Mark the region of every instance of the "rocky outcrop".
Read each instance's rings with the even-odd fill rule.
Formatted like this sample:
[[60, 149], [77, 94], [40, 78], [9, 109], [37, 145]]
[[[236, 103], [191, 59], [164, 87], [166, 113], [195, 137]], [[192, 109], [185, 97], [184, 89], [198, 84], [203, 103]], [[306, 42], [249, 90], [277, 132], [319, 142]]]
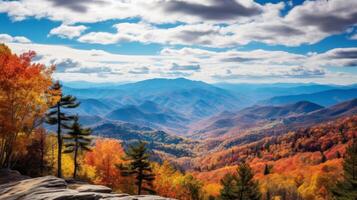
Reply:
[[46, 177], [32, 178], [22, 180], [14, 181], [3, 184], [0, 185], [0, 200], [68, 200], [136, 200], [173, 200], [171, 199], [157, 196], [149, 195], [139, 195], [134, 196], [126, 194], [118, 194], [112, 193], [111, 189], [107, 187], [98, 185], [82, 184], [75, 183], [73, 184], [68, 184], [65, 180], [52, 176], [44, 176]]
[[0, 184], [3, 184], [11, 182], [18, 181], [26, 179], [29, 179], [30, 177], [22, 175], [18, 171], [6, 169], [0, 169]]

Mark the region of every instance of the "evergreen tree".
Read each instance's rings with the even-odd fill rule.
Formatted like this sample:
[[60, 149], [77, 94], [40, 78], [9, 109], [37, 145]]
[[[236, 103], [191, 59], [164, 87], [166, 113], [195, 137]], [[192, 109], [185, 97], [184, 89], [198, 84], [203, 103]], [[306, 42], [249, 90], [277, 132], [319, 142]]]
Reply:
[[222, 188], [220, 191], [220, 196], [222, 200], [234, 200], [238, 198], [238, 190], [236, 181], [236, 177], [232, 174], [228, 173], [222, 178], [220, 182], [221, 182]]
[[231, 174], [227, 174], [221, 181], [221, 183], [223, 187], [221, 191], [221, 198], [224, 200], [260, 200], [261, 198], [261, 194], [258, 187], [258, 182], [257, 182], [253, 180], [253, 176], [254, 176], [248, 164], [244, 163], [241, 163], [237, 169], [237, 173], [233, 175]]
[[73, 124], [70, 126], [70, 130], [67, 134], [67, 136], [63, 137], [65, 144], [64, 143], [65, 149], [63, 153], [73, 153], [74, 155], [74, 167], [73, 178], [75, 179], [77, 174], [78, 166], [77, 158], [80, 151], [81, 152], [86, 151], [90, 151], [90, 148], [91, 138], [89, 137], [92, 131], [92, 130], [88, 128], [86, 129], [82, 128], [79, 122], [79, 119], [77, 115], [76, 117], [75, 115]]
[[237, 172], [238, 176], [237, 177], [238, 195], [238, 199], [241, 200], [257, 200], [261, 199], [261, 194], [258, 187], [258, 182], [257, 182], [253, 180], [253, 176], [254, 176], [251, 169], [248, 164], [244, 163], [243, 163], [239, 165]]
[[57, 175], [58, 177], [62, 177], [62, 173], [61, 169], [62, 163], [62, 141], [63, 143], [62, 134], [62, 128], [66, 128], [64, 129], [70, 128], [64, 123], [74, 119], [74, 116], [68, 115], [66, 115], [63, 111], [62, 113], [62, 108], [65, 109], [75, 108], [79, 106], [79, 104], [76, 99], [76, 98], [70, 95], [66, 95], [64, 96], [61, 91], [62, 86], [61, 86], [59, 82], [57, 81], [52, 87], [51, 89], [55, 91], [59, 91], [61, 92], [60, 96], [60, 100], [53, 106], [52, 106], [50, 111], [46, 116], [46, 122], [51, 125], [57, 125], [57, 140], [58, 148]]
[[336, 200], [356, 200], [357, 198], [357, 139], [354, 139], [352, 143], [352, 144], [347, 147], [345, 155], [343, 164], [344, 174], [344, 180], [338, 183], [336, 187], [332, 190], [332, 192]]
[[190, 195], [190, 199], [193, 200], [201, 200], [202, 198], [202, 188], [203, 184], [199, 180], [195, 178], [191, 175], [186, 175], [184, 179], [182, 184], [184, 188], [188, 191]]
[[155, 192], [151, 189], [152, 187], [152, 182], [155, 178], [155, 176], [152, 172], [152, 169], [150, 165], [148, 151], [145, 143], [141, 141], [134, 145], [130, 145], [127, 151], [126, 152], [126, 160], [130, 161], [130, 162], [127, 166], [123, 165], [117, 165], [117, 166], [121, 171], [122, 176], [134, 176], [136, 180], [135, 184], [137, 185], [138, 190], [137, 194], [140, 195], [143, 190], [149, 192], [149, 193], [153, 193]]

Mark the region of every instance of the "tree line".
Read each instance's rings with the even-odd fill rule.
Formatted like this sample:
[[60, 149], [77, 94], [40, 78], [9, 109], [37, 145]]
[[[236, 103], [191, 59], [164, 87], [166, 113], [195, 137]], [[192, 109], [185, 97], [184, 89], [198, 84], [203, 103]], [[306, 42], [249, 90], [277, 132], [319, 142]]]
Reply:
[[[19, 55], [13, 54], [6, 45], [0, 45], [0, 168], [20, 169], [32, 176], [44, 175], [48, 168], [54, 168], [54, 166], [49, 166], [47, 162], [56, 163], [56, 173], [57, 177], [63, 177], [63, 166], [68, 164], [67, 160], [62, 162], [64, 156], [68, 154], [72, 162], [71, 173], [73, 178], [77, 179], [80, 173], [80, 178], [87, 178], [95, 183], [102, 183], [116, 188], [116, 178], [127, 179], [136, 187], [134, 193], [138, 194], [147, 193], [157, 193], [184, 200], [219, 199], [225, 200], [272, 199], [272, 195], [267, 192], [263, 193], [248, 162], [241, 161], [238, 165], [236, 172], [227, 174], [221, 179], [219, 196], [206, 196], [202, 182], [188, 173], [181, 172], [165, 162], [160, 164], [152, 162], [150, 158], [152, 153], [148, 149], [146, 143], [140, 141], [121, 151], [120, 144], [114, 142], [118, 149], [103, 160], [98, 161], [101, 155], [93, 153], [100, 150], [99, 141], [93, 142], [92, 130], [81, 125], [79, 116], [68, 111], [81, 105], [75, 96], [62, 94], [61, 84], [57, 81], [53, 81], [52, 77], [55, 67], [34, 63], [32, 61], [36, 54], [32, 51]], [[340, 155], [343, 159], [343, 176], [334, 187], [328, 188], [332, 198], [340, 200], [345, 199], [353, 200], [357, 198], [357, 140], [353, 139], [349, 144], [344, 155]], [[44, 123], [55, 127], [56, 135], [48, 134], [44, 128]], [[266, 177], [271, 173], [272, 166], [265, 165], [263, 170]], [[56, 140], [55, 147], [49, 147], [46, 143], [52, 140]], [[86, 176], [82, 176], [80, 172], [82, 162]], [[322, 152], [320, 160], [327, 161], [325, 156]], [[114, 147], [107, 144], [106, 151]], [[110, 161], [110, 156], [118, 158]], [[115, 177], [107, 169], [114, 171]]]

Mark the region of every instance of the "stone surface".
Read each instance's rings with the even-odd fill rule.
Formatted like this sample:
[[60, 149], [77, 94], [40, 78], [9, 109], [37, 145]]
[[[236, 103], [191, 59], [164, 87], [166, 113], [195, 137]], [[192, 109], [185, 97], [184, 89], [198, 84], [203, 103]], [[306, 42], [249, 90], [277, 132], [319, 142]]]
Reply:
[[111, 193], [112, 191], [112, 189], [108, 187], [100, 185], [95, 185], [86, 184], [82, 185], [79, 185], [77, 188], [75, 184], [74, 186], [76, 187], [73, 188], [73, 186], [70, 188], [72, 188], [76, 190], [80, 192], [92, 192], [107, 193]]
[[17, 171], [13, 170], [5, 169], [0, 169], [0, 184], [3, 184], [11, 182], [18, 181], [30, 178], [30, 177], [22, 175]]
[[[112, 193], [111, 189], [107, 187], [99, 185], [81, 184], [76, 183], [68, 184], [65, 180], [52, 176], [48, 176], [36, 178], [29, 178], [24, 176], [22, 177], [18, 176], [19, 180], [11, 181], [7, 181], [7, 183], [0, 185], [0, 200], [68, 200], [136, 200], [173, 200], [171, 199], [157, 196], [149, 195], [137, 195], [131, 196], [127, 194], [120, 194]], [[5, 179], [7, 178], [2, 176], [1, 178]], [[13, 172], [18, 175], [20, 174]], [[3, 175], [7, 173], [3, 173]]]

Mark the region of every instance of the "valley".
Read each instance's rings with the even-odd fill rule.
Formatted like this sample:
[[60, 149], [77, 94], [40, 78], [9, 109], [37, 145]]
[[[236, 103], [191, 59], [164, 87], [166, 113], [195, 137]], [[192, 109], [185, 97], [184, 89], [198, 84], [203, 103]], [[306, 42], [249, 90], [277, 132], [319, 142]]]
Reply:
[[[229, 85], [221, 84], [213, 85], [202, 82], [179, 78], [181, 79], [155, 79], [134, 83], [110, 86], [106, 85], [89, 88], [70, 88], [71, 83], [64, 83], [64, 91], [78, 97], [81, 102], [81, 106], [73, 111], [79, 113], [83, 124], [93, 129], [95, 136], [119, 139], [128, 144], [137, 140], [142, 140], [148, 142], [150, 148], [166, 159], [184, 159], [205, 157], [214, 152], [226, 151], [237, 146], [246, 145], [272, 137], [278, 137], [287, 133], [305, 128], [321, 123], [357, 114], [357, 93], [354, 85], [348, 86], [301, 84], [281, 84], [263, 85], [245, 84]], [[179, 164], [184, 170], [191, 170], [195, 168]], [[273, 96], [288, 92], [289, 90], [292, 96]], [[241, 92], [237, 92], [241, 88]]]
[[90, 0], [86, 1], [66, 0], [0, 0], [0, 200], [357, 200], [357, 0]]

